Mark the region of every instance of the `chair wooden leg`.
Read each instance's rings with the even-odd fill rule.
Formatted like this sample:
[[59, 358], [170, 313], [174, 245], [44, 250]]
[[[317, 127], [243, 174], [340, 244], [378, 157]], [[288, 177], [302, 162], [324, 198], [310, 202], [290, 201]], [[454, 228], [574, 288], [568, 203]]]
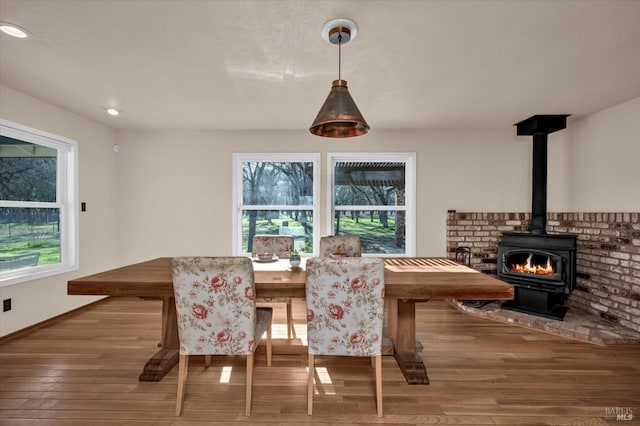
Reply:
[[376, 386], [376, 395], [377, 417], [383, 417], [382, 394], [382, 355], [378, 355], [374, 357], [375, 359], [375, 364]]
[[308, 356], [308, 415], [311, 416], [313, 409], [314, 386], [315, 364], [314, 355], [310, 354]]
[[290, 299], [286, 304], [287, 326], [287, 334], [289, 339], [296, 338], [295, 328], [294, 325], [292, 311], [292, 302]]
[[267, 340], [266, 344], [267, 360], [267, 366], [271, 367], [272, 361], [272, 326], [270, 323], [267, 329]]
[[249, 417], [251, 413], [252, 395], [253, 369], [254, 359], [254, 354], [249, 354], [246, 358], [246, 393], [245, 400], [246, 398], [245, 411], [245, 415]]
[[205, 368], [208, 368], [210, 366], [211, 362], [211, 357], [212, 359], [211, 355], [205, 355]]
[[189, 355], [185, 355], [179, 354], [179, 362], [178, 383], [177, 387], [176, 408], [175, 415], [180, 416], [181, 414], [187, 377], [188, 364], [189, 360]]

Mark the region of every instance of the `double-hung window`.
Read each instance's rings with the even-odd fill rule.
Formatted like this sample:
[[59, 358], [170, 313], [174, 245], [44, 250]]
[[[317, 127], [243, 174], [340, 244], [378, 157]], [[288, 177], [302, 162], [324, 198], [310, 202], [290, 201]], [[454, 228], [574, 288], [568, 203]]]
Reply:
[[234, 234], [232, 251], [236, 255], [246, 255], [251, 254], [253, 235], [293, 235], [295, 248], [313, 254], [314, 242], [318, 241], [319, 235], [318, 227], [313, 222], [319, 218], [319, 203], [320, 171], [319, 164], [320, 158], [318, 154], [259, 153], [252, 154], [236, 152], [233, 156], [233, 226]]
[[0, 285], [8, 285], [69, 271], [78, 268], [77, 179], [77, 145], [75, 141], [0, 119]]
[[329, 202], [327, 228], [334, 235], [360, 235], [363, 256], [369, 254], [381, 256], [414, 256], [416, 243], [415, 194], [415, 169], [416, 157], [415, 153], [359, 153], [328, 153], [328, 174], [330, 178], [329, 193], [327, 198]]

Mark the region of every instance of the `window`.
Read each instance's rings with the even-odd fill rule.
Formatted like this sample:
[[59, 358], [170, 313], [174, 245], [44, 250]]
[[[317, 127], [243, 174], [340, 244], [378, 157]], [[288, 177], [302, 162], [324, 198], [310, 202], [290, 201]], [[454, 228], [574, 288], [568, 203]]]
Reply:
[[385, 256], [415, 256], [415, 153], [328, 153], [328, 163], [330, 180], [328, 201], [330, 204], [327, 229], [334, 235], [359, 235], [361, 239], [362, 253]]
[[77, 165], [77, 142], [4, 120], [0, 120], [0, 285], [8, 285], [69, 271], [78, 268], [77, 213], [76, 203], [77, 185], [76, 173]]
[[318, 241], [319, 230], [313, 223], [319, 216], [317, 197], [320, 181], [319, 154], [285, 154], [261, 153], [259, 154], [234, 154], [233, 179], [233, 205], [235, 209], [233, 216], [233, 228], [235, 233], [233, 241], [233, 253], [237, 255], [250, 255], [253, 236], [258, 234], [277, 235], [293, 235], [296, 249], [302, 249], [309, 254], [313, 253], [314, 243]]

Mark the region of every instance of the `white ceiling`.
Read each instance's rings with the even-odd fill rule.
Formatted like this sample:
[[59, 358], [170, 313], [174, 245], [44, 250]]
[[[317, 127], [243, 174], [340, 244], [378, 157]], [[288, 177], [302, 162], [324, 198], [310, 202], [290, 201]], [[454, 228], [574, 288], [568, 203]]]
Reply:
[[[33, 34], [27, 41], [0, 35], [0, 83], [7, 86], [115, 128], [280, 129], [307, 129], [321, 106], [338, 71], [338, 48], [322, 39], [321, 28], [326, 21], [336, 18], [351, 18], [359, 24], [359, 35], [342, 49], [342, 78], [348, 81], [350, 92], [372, 129], [423, 128], [505, 128], [533, 114], [571, 114], [578, 118], [640, 96], [640, 0], [429, 0], [345, 1], [265, 0], [0, 0], [0, 21], [21, 25]], [[118, 118], [105, 115], [104, 107], [116, 106], [124, 111]]]

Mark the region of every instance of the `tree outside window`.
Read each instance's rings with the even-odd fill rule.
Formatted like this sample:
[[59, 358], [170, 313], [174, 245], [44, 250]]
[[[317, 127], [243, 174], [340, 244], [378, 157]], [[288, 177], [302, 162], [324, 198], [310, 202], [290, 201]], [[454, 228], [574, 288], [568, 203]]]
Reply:
[[236, 236], [234, 246], [234, 254], [251, 254], [253, 235], [290, 235], [294, 237], [295, 248], [309, 253], [313, 253], [315, 228], [314, 221], [317, 216], [317, 207], [314, 201], [318, 183], [318, 160], [316, 154], [234, 154], [234, 187], [238, 188], [234, 194], [238, 201], [233, 203], [239, 208], [234, 216]]
[[415, 189], [415, 153], [336, 153], [329, 155], [330, 161], [332, 213], [329, 227], [334, 235], [360, 235], [363, 255], [369, 254], [395, 256], [410, 256], [415, 254], [415, 215], [414, 211]]
[[6, 285], [63, 272], [77, 267], [76, 216], [71, 200], [75, 198], [76, 142], [3, 120], [0, 128], [0, 285]]

